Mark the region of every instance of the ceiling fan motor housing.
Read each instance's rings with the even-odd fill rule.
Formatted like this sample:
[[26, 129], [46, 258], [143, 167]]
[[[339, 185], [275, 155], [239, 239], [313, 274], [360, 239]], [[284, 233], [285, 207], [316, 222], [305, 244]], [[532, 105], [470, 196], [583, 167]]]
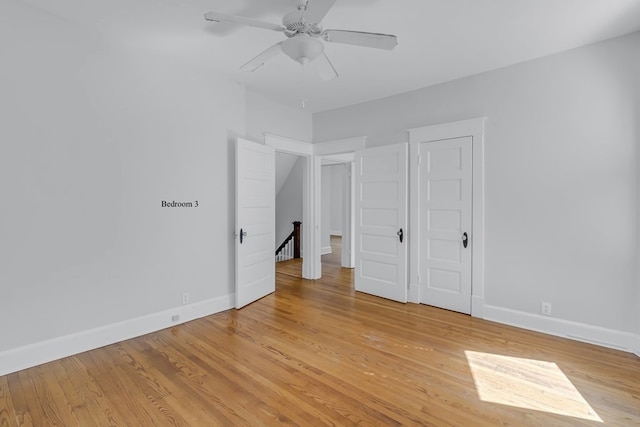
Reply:
[[303, 15], [305, 10], [298, 10], [287, 14], [283, 19], [283, 25], [286, 29], [286, 33], [288, 37], [293, 37], [299, 34], [306, 34], [312, 36], [319, 36], [322, 32], [322, 27], [317, 23], [310, 23], [305, 20]]

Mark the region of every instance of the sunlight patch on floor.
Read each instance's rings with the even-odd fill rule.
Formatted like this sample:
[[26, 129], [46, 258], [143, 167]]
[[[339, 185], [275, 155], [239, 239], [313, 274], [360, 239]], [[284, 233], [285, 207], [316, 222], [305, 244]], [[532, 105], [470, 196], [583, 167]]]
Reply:
[[480, 400], [500, 404], [600, 422], [604, 422], [583, 397], [573, 384], [556, 364], [551, 362], [506, 356], [472, 351], [465, 351]]

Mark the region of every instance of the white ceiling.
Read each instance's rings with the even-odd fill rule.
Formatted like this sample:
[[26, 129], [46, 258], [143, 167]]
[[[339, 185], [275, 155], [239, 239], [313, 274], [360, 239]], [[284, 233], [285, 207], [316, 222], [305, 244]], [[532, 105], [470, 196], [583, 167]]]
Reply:
[[106, 37], [135, 48], [152, 50], [173, 57], [177, 60], [204, 64], [260, 93], [285, 104], [299, 107], [299, 98], [308, 98], [307, 109], [313, 113], [401, 93], [543, 56], [640, 30], [640, 0], [338, 0], [323, 22], [323, 27], [396, 34], [399, 44], [393, 52], [327, 43], [325, 50], [340, 76], [337, 80], [322, 82], [311, 68], [304, 68], [281, 54], [253, 73], [241, 73], [238, 68], [263, 50], [284, 38], [284, 34], [261, 29], [206, 22], [202, 15], [209, 11], [240, 15], [279, 24], [283, 15], [293, 9], [291, 0], [27, 0], [33, 5], [96, 31]]

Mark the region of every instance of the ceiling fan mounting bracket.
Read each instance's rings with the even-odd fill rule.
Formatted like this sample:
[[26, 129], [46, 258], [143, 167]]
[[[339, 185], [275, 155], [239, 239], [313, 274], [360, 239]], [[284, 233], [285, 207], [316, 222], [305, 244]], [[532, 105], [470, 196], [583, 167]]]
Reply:
[[307, 6], [308, 0], [291, 0], [292, 4], [299, 10], [302, 11], [306, 10]]

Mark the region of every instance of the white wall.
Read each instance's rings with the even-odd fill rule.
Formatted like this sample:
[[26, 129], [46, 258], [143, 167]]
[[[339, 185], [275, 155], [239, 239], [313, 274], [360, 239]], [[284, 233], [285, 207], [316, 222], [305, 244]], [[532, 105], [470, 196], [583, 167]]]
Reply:
[[343, 197], [343, 176], [344, 164], [329, 164], [322, 166], [321, 201], [321, 244], [323, 252], [328, 252], [331, 246], [330, 235], [341, 235], [342, 231], [343, 211], [342, 213]]
[[331, 202], [330, 225], [330, 234], [341, 236], [343, 228], [342, 221], [343, 223], [343, 185], [344, 165], [342, 164], [330, 166], [329, 168], [331, 172]]
[[276, 174], [275, 179], [275, 193], [277, 197], [277, 195], [288, 178], [299, 156], [283, 152], [276, 152], [275, 161], [275, 170]]
[[[302, 157], [298, 157], [287, 179], [276, 197], [276, 242], [275, 240], [276, 249], [293, 230], [293, 221], [302, 221], [303, 217], [303, 203], [302, 199], [303, 191], [303, 176], [305, 159]], [[304, 242], [301, 242], [301, 249], [303, 248]]]
[[[215, 300], [225, 308], [234, 289], [233, 256], [233, 140], [245, 133], [244, 88], [217, 78], [211, 71], [183, 65], [179, 61], [107, 43], [90, 32], [17, 2], [1, 2], [0, 7], [0, 50], [3, 56], [0, 71], [0, 187], [5, 206], [0, 211], [0, 285], [0, 360], [1, 370], [10, 370], [6, 357], [39, 356], [47, 344], [71, 335], [179, 308], [183, 291], [189, 293], [192, 305], [205, 304], [204, 312], [215, 311]], [[180, 209], [161, 208], [161, 201], [199, 201], [199, 208]], [[170, 321], [168, 312], [158, 324], [165, 325]]]
[[486, 187], [486, 279], [485, 306], [506, 313], [539, 314], [541, 300], [553, 303], [553, 317], [625, 333], [637, 331], [637, 314], [640, 310], [637, 273], [638, 159], [639, 76], [640, 33], [560, 54], [389, 98], [314, 115], [314, 143], [366, 135], [368, 147], [407, 141], [405, 129], [478, 117], [487, 116], [485, 155]]
[[307, 142], [311, 142], [312, 138], [312, 116], [310, 112], [301, 108], [294, 108], [278, 103], [267, 98], [263, 95], [254, 91], [247, 90], [246, 95], [246, 127], [247, 137], [257, 142], [263, 142], [265, 133], [276, 135]]

